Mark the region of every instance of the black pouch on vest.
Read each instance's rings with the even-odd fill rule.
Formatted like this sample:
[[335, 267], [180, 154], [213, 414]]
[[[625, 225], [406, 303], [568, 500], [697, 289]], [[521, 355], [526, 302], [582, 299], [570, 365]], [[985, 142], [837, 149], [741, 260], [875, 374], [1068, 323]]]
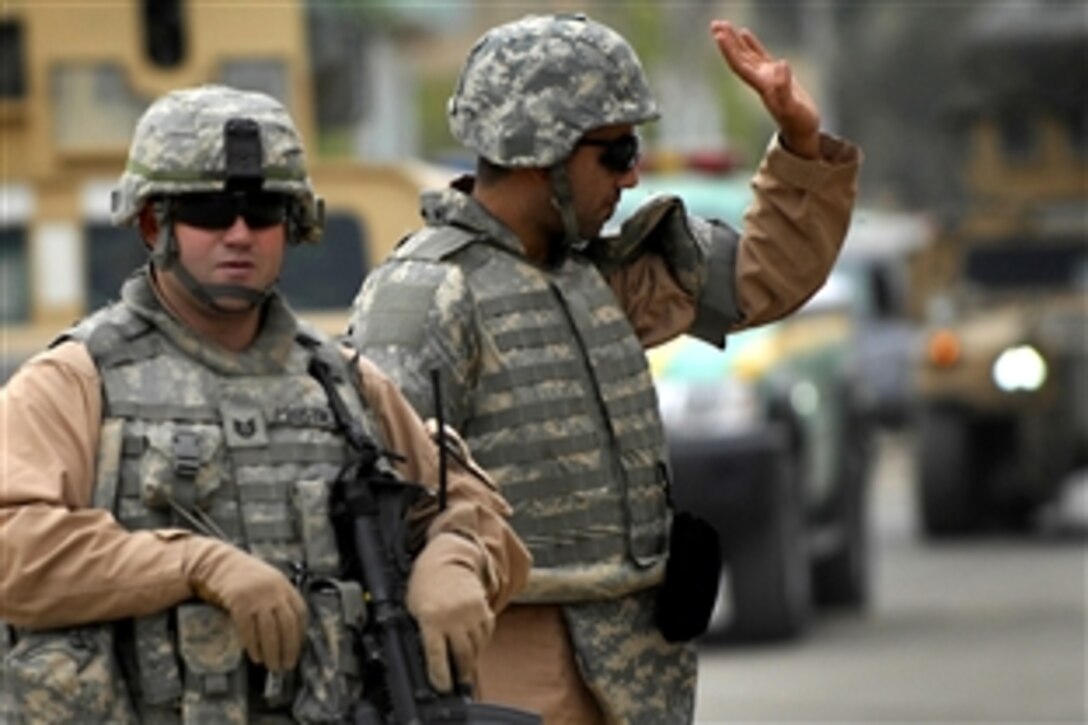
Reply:
[[718, 533], [711, 524], [696, 515], [686, 512], [679, 512], [674, 515], [670, 532], [669, 550], [664, 579], [656, 598], [655, 621], [664, 638], [670, 642], [682, 642], [695, 638], [706, 631], [715, 604], [722, 566]]

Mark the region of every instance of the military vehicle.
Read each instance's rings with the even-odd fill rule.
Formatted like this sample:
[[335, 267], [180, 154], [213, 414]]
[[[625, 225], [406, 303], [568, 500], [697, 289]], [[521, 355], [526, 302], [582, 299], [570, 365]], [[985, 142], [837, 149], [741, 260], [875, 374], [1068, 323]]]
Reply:
[[0, 135], [3, 139], [3, 174], [0, 185], [0, 380], [5, 380], [14, 367], [82, 315], [115, 295], [124, 276], [147, 258], [134, 231], [109, 224], [110, 192], [122, 171], [135, 122], [152, 99], [174, 88], [217, 82], [267, 92], [285, 103], [306, 143], [314, 185], [326, 202], [327, 232], [322, 244], [292, 249], [281, 285], [304, 315], [336, 333], [363, 276], [418, 220], [418, 191], [445, 180], [439, 171], [421, 164], [373, 164], [345, 158], [320, 157], [310, 57], [307, 7], [302, 1], [265, 4], [187, 2], [183, 0], [132, 0], [104, 3], [50, 3], [9, 0], [0, 5]]
[[1022, 529], [1031, 525], [1039, 508], [1057, 497], [1070, 473], [1088, 463], [1088, 220], [1085, 193], [1088, 183], [1088, 72], [1084, 52], [1088, 39], [1088, 20], [1082, 3], [1053, 4], [1022, 12], [1007, 7], [986, 13], [964, 43], [962, 68], [968, 102], [958, 110], [966, 136], [966, 207], [961, 219], [944, 234], [921, 267], [924, 279], [933, 284], [925, 346], [916, 357], [919, 404], [917, 439], [917, 492], [923, 533], [936, 538], [994, 528]]

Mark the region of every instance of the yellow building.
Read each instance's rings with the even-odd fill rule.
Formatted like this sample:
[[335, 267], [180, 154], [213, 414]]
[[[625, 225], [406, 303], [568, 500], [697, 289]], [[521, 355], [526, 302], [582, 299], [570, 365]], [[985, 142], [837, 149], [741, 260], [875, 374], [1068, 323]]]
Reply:
[[181, 0], [132, 0], [104, 3], [58, 3], [29, 0], [9, 0], [0, 7], [0, 326], [0, 377], [76, 319], [116, 295], [121, 280], [146, 257], [132, 230], [112, 228], [108, 219], [111, 190], [121, 172], [135, 121], [154, 98], [174, 88], [215, 82], [268, 92], [286, 103], [311, 153], [311, 171], [318, 193], [327, 200], [327, 235], [320, 247], [291, 249], [282, 285], [303, 311], [346, 308], [364, 275], [418, 220], [418, 190], [441, 181], [439, 176], [411, 164], [378, 165], [318, 159], [305, 9], [302, 3], [200, 3]]

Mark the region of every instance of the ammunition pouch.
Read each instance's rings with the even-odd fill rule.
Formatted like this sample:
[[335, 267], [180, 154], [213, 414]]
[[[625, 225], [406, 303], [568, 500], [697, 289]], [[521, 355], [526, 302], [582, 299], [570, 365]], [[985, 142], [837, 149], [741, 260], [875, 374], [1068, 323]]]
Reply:
[[309, 723], [345, 722], [363, 695], [361, 665], [354, 646], [365, 623], [365, 610], [361, 586], [356, 582], [331, 579], [319, 579], [310, 582], [303, 591], [310, 614], [304, 647], [298, 669], [300, 684], [291, 714], [297, 721]]
[[218, 607], [202, 603], [185, 603], [177, 608], [177, 637], [179, 653], [184, 664], [185, 674], [181, 709], [183, 725], [202, 725], [206, 723], [244, 725], [248, 722], [247, 683], [247, 665], [243, 648], [229, 615]]
[[18, 630], [14, 643], [0, 662], [0, 721], [7, 723], [73, 722], [93, 724], [134, 724], [138, 722], [115, 655], [113, 626], [108, 623], [87, 626], [41, 631]]

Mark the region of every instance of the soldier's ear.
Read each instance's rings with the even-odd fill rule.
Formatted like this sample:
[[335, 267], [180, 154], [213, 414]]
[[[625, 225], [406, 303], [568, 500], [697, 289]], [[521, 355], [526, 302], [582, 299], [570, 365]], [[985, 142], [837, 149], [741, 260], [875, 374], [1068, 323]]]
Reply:
[[153, 249], [157, 240], [159, 229], [159, 224], [155, 214], [150, 204], [145, 204], [141, 210], [138, 219], [138, 227], [142, 241], [148, 249]]

